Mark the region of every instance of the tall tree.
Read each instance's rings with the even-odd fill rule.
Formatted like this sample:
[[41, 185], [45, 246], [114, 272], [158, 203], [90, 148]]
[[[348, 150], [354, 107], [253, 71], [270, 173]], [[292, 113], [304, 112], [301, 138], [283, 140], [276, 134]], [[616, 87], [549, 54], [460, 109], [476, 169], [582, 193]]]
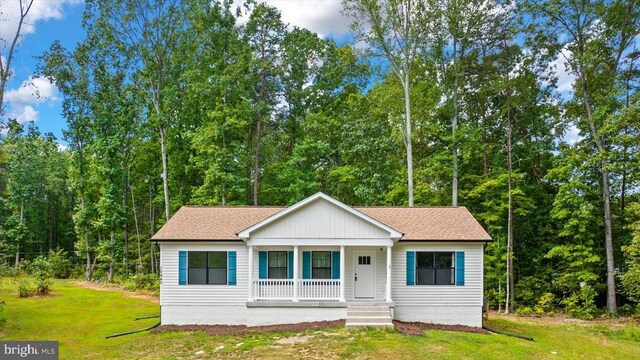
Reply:
[[120, 51], [123, 56], [138, 58], [141, 65], [134, 78], [140, 87], [146, 91], [153, 110], [152, 120], [158, 131], [161, 148], [163, 189], [164, 193], [165, 219], [169, 220], [171, 212], [169, 181], [168, 138], [167, 132], [171, 124], [172, 113], [176, 106], [168, 101], [168, 92], [172, 91], [172, 79], [169, 75], [169, 67], [173, 64], [172, 59], [178, 45], [179, 34], [185, 25], [183, 18], [183, 3], [176, 0], [120, 0], [115, 2], [104, 0], [93, 0], [87, 5], [88, 31], [91, 36], [100, 36], [112, 41], [113, 51]]
[[244, 30], [244, 35], [253, 55], [251, 70], [254, 84], [252, 93], [254, 112], [253, 149], [254, 153], [253, 160], [253, 166], [251, 170], [253, 186], [252, 196], [254, 206], [259, 204], [260, 179], [262, 168], [261, 161], [264, 133], [273, 115], [273, 111], [281, 93], [281, 49], [286, 33], [286, 28], [277, 9], [262, 3], [254, 8]]
[[589, 0], [562, 1], [558, 0], [530, 0], [527, 4], [537, 25], [535, 32], [550, 50], [554, 51], [565, 58], [568, 70], [576, 76], [574, 102], [582, 106], [581, 110], [573, 108], [572, 114], [576, 119], [576, 126], [588, 135], [597, 150], [596, 160], [599, 164], [603, 205], [604, 227], [604, 239], [607, 267], [607, 309], [613, 313], [617, 312], [614, 251], [614, 242], [612, 230], [611, 189], [611, 175], [609, 161], [610, 145], [606, 130], [610, 118], [609, 114], [615, 113], [620, 106], [617, 94], [619, 81], [623, 78], [620, 67], [623, 56], [627, 54], [637, 40], [640, 29], [640, 8], [635, 0], [617, 0], [613, 1]]
[[412, 67], [419, 56], [420, 50], [429, 46], [424, 42], [429, 39], [431, 34], [428, 20], [429, 16], [425, 2], [420, 0], [343, 0], [343, 12], [352, 18], [352, 27], [358, 39], [367, 43], [371, 55], [385, 58], [403, 89], [404, 97], [404, 141], [406, 149], [408, 203], [410, 207], [414, 205], [414, 189], [411, 104]]

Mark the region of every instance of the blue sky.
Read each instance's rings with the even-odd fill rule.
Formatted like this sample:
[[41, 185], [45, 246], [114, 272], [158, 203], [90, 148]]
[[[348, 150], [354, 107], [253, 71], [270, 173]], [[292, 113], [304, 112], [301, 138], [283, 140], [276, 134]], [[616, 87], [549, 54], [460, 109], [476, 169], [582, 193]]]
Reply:
[[[32, 80], [38, 64], [36, 57], [46, 51], [54, 40], [59, 39], [66, 48], [73, 48], [75, 44], [83, 39], [85, 33], [81, 25], [81, 20], [84, 4], [76, 0], [36, 0], [30, 12], [29, 26], [25, 30], [14, 55], [12, 66], [12, 75], [8, 82], [5, 90], [6, 116], [15, 117], [20, 122], [25, 123], [33, 120], [42, 132], [52, 132], [62, 144], [62, 130], [66, 124], [61, 115], [61, 96], [54, 85], [43, 79]], [[0, 23], [0, 37], [4, 40], [13, 36], [15, 30], [18, 0], [1, 0], [0, 5], [3, 9], [3, 17]], [[6, 60], [7, 54], [6, 43], [0, 45], [1, 54]]]

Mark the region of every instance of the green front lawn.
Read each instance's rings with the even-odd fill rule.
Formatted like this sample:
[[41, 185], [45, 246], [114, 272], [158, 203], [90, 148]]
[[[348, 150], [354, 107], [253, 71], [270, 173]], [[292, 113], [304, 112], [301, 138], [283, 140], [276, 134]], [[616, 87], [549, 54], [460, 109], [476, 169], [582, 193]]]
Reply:
[[4, 310], [5, 323], [0, 326], [0, 340], [60, 340], [61, 359], [197, 359], [226, 357], [261, 359], [291, 358], [318, 359], [354, 358], [369, 359], [506, 359], [521, 358], [544, 359], [590, 358], [609, 359], [631, 359], [640, 357], [640, 326], [629, 323], [612, 322], [604, 323], [567, 322], [505, 317], [492, 318], [486, 324], [492, 327], [533, 337], [536, 341], [532, 342], [506, 336], [448, 332], [428, 330], [424, 336], [409, 336], [386, 330], [348, 331], [342, 328], [298, 333], [264, 333], [260, 334], [212, 336], [202, 333], [167, 332], [163, 333], [143, 333], [105, 340], [105, 335], [146, 327], [156, 323], [157, 319], [133, 321], [134, 317], [157, 314], [159, 310], [158, 304], [148, 299], [134, 297], [121, 291], [111, 290], [97, 290], [80, 287], [69, 281], [55, 282], [53, 295], [42, 298], [19, 299], [14, 283], [6, 279], [0, 286], [0, 300], [5, 301]]

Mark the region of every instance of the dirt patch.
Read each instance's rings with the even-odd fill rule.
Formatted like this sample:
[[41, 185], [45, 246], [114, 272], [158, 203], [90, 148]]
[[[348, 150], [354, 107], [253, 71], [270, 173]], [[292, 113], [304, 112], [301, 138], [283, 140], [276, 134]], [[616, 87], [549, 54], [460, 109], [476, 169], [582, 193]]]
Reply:
[[128, 297], [144, 299], [155, 303], [159, 303], [159, 297], [146, 293], [128, 291], [123, 289], [119, 286], [114, 284], [104, 284], [92, 282], [84, 281], [72, 281], [73, 285], [100, 291], [113, 291], [120, 292], [124, 294]]
[[395, 320], [393, 322], [395, 329], [399, 332], [403, 334], [410, 335], [422, 336], [424, 334], [424, 330], [440, 330], [444, 331], [465, 332], [483, 334], [489, 334], [489, 332], [481, 328], [465, 326], [461, 325], [450, 325], [432, 324], [416, 322], [403, 322]]
[[296, 344], [305, 343], [312, 337], [308, 336], [295, 336], [291, 337], [283, 338], [276, 340], [276, 343], [281, 344]]
[[255, 326], [251, 327], [243, 325], [163, 325], [153, 330], [153, 332], [180, 331], [193, 332], [202, 331], [210, 335], [216, 335], [229, 334], [238, 335], [250, 333], [289, 331], [299, 332], [307, 330], [343, 327], [345, 323], [344, 319], [343, 320], [330, 321], [310, 322], [294, 324], [273, 325], [263, 326]]

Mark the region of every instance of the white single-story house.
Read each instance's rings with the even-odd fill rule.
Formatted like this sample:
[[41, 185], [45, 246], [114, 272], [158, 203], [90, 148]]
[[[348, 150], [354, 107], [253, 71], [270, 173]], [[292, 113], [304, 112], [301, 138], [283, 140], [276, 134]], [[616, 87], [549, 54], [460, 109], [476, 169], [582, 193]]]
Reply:
[[346, 319], [347, 326], [392, 326], [391, 319], [406, 321], [481, 327], [483, 300], [483, 248], [492, 239], [465, 207], [350, 207], [322, 193], [318, 193], [289, 207], [209, 207], [183, 206], [152, 238], [160, 247], [161, 281], [160, 300], [162, 325], [219, 324], [252, 326]]

